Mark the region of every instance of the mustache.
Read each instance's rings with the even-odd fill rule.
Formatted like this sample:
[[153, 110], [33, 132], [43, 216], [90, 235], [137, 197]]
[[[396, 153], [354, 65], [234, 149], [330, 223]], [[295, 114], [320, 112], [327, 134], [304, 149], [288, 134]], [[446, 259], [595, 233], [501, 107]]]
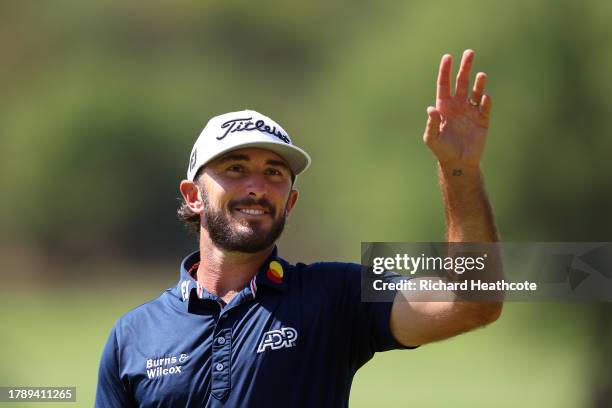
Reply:
[[251, 206], [256, 205], [261, 207], [268, 211], [272, 215], [276, 214], [276, 208], [271, 202], [264, 198], [256, 200], [252, 198], [246, 198], [242, 199], [231, 200], [229, 203], [229, 208], [232, 210], [239, 206]]

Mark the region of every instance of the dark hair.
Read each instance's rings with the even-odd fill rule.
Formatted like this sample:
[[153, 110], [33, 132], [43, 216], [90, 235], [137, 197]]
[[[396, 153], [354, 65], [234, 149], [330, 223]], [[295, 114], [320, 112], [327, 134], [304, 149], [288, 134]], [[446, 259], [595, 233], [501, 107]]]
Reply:
[[177, 210], [177, 217], [183, 224], [186, 229], [190, 232], [198, 234], [200, 223], [200, 215], [193, 212], [189, 206], [185, 203], [184, 198]]
[[[184, 226], [188, 231], [196, 234], [199, 232], [201, 219], [199, 214], [193, 212], [182, 197], [178, 199], [181, 203], [179, 207], [176, 212], [178, 220], [182, 222]], [[201, 167], [196, 174], [194, 178], [194, 183], [198, 185], [201, 174], [204, 167]], [[291, 187], [292, 189], [295, 181], [295, 176], [293, 172], [291, 172]]]

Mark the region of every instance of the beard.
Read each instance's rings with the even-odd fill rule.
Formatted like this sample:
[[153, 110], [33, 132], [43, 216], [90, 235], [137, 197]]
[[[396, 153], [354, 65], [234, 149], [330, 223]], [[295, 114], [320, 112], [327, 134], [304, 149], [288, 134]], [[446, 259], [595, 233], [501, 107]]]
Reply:
[[[251, 198], [247, 198], [239, 200], [231, 200], [228, 204], [229, 214], [238, 206], [245, 206], [258, 205], [264, 208], [273, 219], [272, 226], [267, 230], [262, 225], [262, 220], [241, 220], [231, 219], [230, 215], [221, 208], [212, 208], [206, 191], [202, 189], [204, 211], [201, 217], [202, 226], [208, 233], [211, 240], [218, 248], [232, 252], [255, 253], [263, 250], [273, 245], [283, 232], [286, 220], [286, 204], [278, 216], [274, 205], [265, 199], [256, 200]], [[241, 224], [241, 228], [237, 227], [237, 223]]]

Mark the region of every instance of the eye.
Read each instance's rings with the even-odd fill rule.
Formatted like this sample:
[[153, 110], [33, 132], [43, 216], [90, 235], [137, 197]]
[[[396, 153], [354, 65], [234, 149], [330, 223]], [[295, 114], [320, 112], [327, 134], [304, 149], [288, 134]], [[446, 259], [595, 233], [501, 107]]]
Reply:
[[244, 167], [238, 164], [233, 164], [227, 168], [227, 171], [235, 173], [240, 173], [244, 172]]
[[275, 176], [282, 176], [283, 174], [282, 172], [275, 168], [270, 168], [266, 170], [266, 174], [268, 175]]

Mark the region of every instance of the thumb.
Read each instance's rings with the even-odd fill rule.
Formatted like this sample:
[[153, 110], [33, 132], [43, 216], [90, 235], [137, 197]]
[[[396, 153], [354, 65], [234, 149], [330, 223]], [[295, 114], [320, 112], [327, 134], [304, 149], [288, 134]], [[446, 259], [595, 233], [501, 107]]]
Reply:
[[437, 138], [440, 132], [441, 116], [440, 112], [435, 108], [430, 105], [427, 109], [428, 120], [427, 121], [425, 131], [423, 137], [424, 142], [429, 145], [432, 142]]

